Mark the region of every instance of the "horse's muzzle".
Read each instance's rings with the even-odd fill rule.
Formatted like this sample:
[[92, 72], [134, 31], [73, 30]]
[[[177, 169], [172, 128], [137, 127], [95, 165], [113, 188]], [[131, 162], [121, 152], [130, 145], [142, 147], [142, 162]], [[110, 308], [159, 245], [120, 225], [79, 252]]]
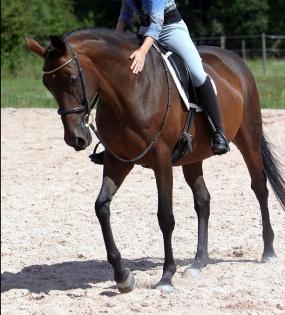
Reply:
[[91, 134], [88, 128], [84, 126], [85, 127], [78, 128], [75, 132], [73, 136], [69, 136], [65, 135], [65, 141], [68, 145], [73, 147], [76, 151], [80, 151], [85, 149], [91, 144], [92, 140]]
[[83, 150], [89, 145], [87, 144], [85, 139], [80, 137], [76, 137], [75, 140], [75, 142], [74, 149], [77, 151]]

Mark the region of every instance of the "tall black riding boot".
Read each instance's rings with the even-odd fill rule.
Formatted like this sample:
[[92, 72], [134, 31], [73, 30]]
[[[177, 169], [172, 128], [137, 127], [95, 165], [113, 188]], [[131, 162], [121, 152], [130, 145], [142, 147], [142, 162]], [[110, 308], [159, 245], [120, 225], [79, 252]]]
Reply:
[[224, 134], [224, 130], [222, 126], [219, 110], [217, 98], [212, 84], [209, 76], [207, 76], [205, 83], [201, 86], [196, 88], [199, 104], [210, 118], [210, 119], [214, 126], [214, 129], [212, 137], [212, 152], [219, 155], [227, 153], [229, 151], [229, 147], [228, 143]]

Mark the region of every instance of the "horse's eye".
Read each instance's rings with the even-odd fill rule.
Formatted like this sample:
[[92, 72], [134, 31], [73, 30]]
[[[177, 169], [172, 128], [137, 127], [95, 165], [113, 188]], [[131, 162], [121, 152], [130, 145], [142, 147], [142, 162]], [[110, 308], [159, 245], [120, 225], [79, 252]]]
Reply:
[[71, 85], [75, 86], [76, 84], [77, 79], [77, 75], [76, 74], [72, 74], [70, 77], [70, 81]]

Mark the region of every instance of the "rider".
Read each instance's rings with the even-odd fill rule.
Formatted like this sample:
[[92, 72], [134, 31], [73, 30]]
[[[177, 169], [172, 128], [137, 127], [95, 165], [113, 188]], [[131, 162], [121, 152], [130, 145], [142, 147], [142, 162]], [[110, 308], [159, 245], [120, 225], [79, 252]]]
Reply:
[[122, 6], [116, 29], [117, 31], [122, 32], [127, 25], [131, 25], [132, 19], [134, 15], [139, 15], [141, 24], [139, 33], [144, 39], [142, 45], [129, 56], [133, 60], [130, 68], [133, 74], [137, 74], [143, 70], [146, 55], [155, 41], [158, 41], [164, 44], [171, 50], [181, 56], [187, 65], [192, 75], [200, 105], [201, 105], [210, 118], [214, 126], [214, 130], [212, 136], [212, 152], [215, 154], [223, 154], [229, 151], [228, 143], [225, 137], [220, 117], [217, 98], [210, 79], [203, 69], [201, 58], [191, 38], [187, 27], [185, 23], [182, 19], [176, 5], [175, 0], [124, 0]]

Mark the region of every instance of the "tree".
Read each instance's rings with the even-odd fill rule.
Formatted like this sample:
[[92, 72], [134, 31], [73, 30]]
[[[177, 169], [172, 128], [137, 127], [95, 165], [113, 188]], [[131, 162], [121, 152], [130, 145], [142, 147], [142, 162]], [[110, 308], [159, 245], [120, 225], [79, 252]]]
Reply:
[[285, 1], [283, 0], [268, 0], [269, 8], [268, 12], [269, 14], [269, 23], [267, 32], [271, 34], [285, 34], [285, 20], [284, 16], [285, 8]]
[[1, 2], [1, 43], [2, 41], [1, 66], [4, 65], [10, 70], [17, 68], [21, 63], [21, 59], [25, 48], [25, 44], [24, 40], [25, 36], [32, 36], [42, 41], [47, 41], [49, 34], [61, 34], [77, 27], [78, 23], [73, 13], [73, 2], [70, 0], [47, 0], [43, 1], [39, 0], [15, 0], [11, 1], [5, 0]]
[[212, 26], [215, 22], [217, 25], [221, 24], [221, 30], [223, 34], [238, 35], [238, 34], [245, 35], [252, 35], [258, 34], [267, 30], [268, 20], [268, 7], [267, 0], [234, 0], [230, 1], [224, 0], [217, 0], [213, 6], [212, 4], [209, 14], [209, 20], [211, 20]]
[[74, 0], [74, 6], [77, 18], [79, 19], [80, 23], [86, 26], [95, 27], [105, 27], [114, 28], [116, 24], [120, 11], [121, 5], [121, 1], [115, 0], [108, 0], [108, 2], [105, 0]]
[[[177, 0], [180, 9], [183, 17], [188, 25], [191, 33], [193, 33], [197, 36], [226, 34], [233, 35], [243, 34], [247, 35], [260, 33], [267, 30], [268, 20], [268, 1], [274, 2], [276, 0], [193, 0]], [[277, 0], [277, 2], [284, 3], [284, 0]], [[280, 6], [275, 4], [276, 7]]]
[[198, 36], [209, 36], [209, 30], [208, 26], [207, 13], [210, 8], [211, 4], [211, 0], [177, 0], [176, 2], [178, 6], [180, 12], [185, 22], [188, 26], [191, 35]]

